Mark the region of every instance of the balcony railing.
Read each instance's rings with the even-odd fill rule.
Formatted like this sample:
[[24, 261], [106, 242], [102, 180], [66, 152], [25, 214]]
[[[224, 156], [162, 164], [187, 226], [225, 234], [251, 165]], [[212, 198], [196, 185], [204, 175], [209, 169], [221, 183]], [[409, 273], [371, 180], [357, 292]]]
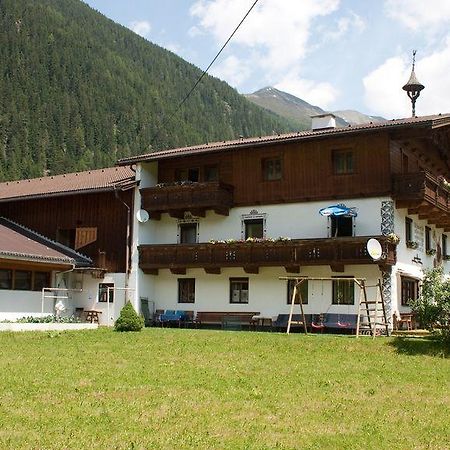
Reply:
[[450, 212], [450, 190], [443, 180], [441, 180], [427, 172], [399, 174], [393, 176], [393, 197], [397, 200], [408, 202], [425, 202], [446, 212]]
[[229, 211], [233, 204], [233, 187], [224, 183], [218, 182], [184, 182], [159, 185], [155, 187], [145, 188], [140, 190], [142, 201], [142, 208], [150, 213], [150, 217], [158, 219], [163, 212], [168, 213], [175, 217], [183, 217], [184, 213], [189, 211], [198, 216], [204, 216], [206, 210], [214, 210], [217, 214], [228, 215]]
[[218, 273], [222, 267], [242, 267], [248, 272], [257, 272], [259, 267], [263, 266], [284, 267], [291, 272], [298, 272], [300, 266], [327, 265], [343, 270], [343, 265], [360, 264], [379, 264], [385, 266], [395, 265], [396, 259], [396, 247], [383, 236], [378, 236], [384, 252], [382, 260], [374, 262], [367, 252], [366, 245], [369, 237], [360, 237], [292, 240], [279, 242], [264, 241], [260, 242], [209, 243], [195, 244], [139, 245], [139, 266], [144, 272], [156, 274], [159, 269], [170, 269], [175, 273], [182, 273], [188, 268], [204, 268], [207, 272]]

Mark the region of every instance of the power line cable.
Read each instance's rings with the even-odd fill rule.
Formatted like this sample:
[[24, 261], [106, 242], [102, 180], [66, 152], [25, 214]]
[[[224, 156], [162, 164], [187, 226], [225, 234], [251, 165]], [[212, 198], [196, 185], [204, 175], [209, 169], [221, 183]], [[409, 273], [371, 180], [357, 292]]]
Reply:
[[259, 0], [255, 0], [254, 2], [244, 16], [231, 34], [218, 52], [210, 63], [197, 80], [189, 91], [181, 101], [173, 112], [163, 120], [156, 134], [151, 141], [152, 145], [160, 134], [160, 133], [167, 123], [171, 121], [174, 116], [179, 112], [181, 108], [191, 95], [217, 59], [243, 23], [247, 17], [256, 5]]

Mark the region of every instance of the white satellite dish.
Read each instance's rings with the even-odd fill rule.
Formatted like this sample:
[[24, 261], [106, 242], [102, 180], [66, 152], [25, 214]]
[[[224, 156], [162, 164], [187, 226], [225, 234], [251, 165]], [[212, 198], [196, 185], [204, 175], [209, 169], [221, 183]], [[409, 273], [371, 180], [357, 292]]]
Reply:
[[143, 223], [147, 222], [149, 219], [149, 214], [146, 210], [142, 209], [141, 209], [137, 211], [136, 216], [138, 222]]
[[383, 253], [382, 251], [382, 247], [380, 243], [377, 239], [373, 238], [369, 239], [366, 246], [368, 252], [372, 259], [376, 261], [382, 258]]

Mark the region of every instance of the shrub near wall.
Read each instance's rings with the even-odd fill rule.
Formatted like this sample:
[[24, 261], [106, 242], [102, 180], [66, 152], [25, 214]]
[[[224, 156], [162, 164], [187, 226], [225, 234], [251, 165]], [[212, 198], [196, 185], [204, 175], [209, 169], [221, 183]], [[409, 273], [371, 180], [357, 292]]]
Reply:
[[143, 328], [144, 324], [144, 318], [138, 315], [130, 302], [127, 302], [122, 309], [119, 318], [116, 320], [114, 329], [117, 331], [139, 331]]

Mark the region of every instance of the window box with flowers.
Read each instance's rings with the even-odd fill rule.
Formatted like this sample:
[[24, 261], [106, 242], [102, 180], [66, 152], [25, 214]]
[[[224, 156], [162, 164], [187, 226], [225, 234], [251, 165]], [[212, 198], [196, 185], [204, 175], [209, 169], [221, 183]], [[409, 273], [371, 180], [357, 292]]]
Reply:
[[386, 237], [388, 242], [394, 244], [394, 245], [398, 245], [400, 241], [400, 237], [397, 234], [393, 233], [389, 233]]
[[436, 249], [428, 249], [427, 251], [426, 249], [426, 254], [430, 256], [434, 256], [436, 253]]
[[415, 241], [407, 241], [406, 243], [406, 247], [412, 249], [417, 249], [418, 247], [418, 243]]
[[443, 258], [443, 260], [450, 261], [450, 255], [444, 255]]

